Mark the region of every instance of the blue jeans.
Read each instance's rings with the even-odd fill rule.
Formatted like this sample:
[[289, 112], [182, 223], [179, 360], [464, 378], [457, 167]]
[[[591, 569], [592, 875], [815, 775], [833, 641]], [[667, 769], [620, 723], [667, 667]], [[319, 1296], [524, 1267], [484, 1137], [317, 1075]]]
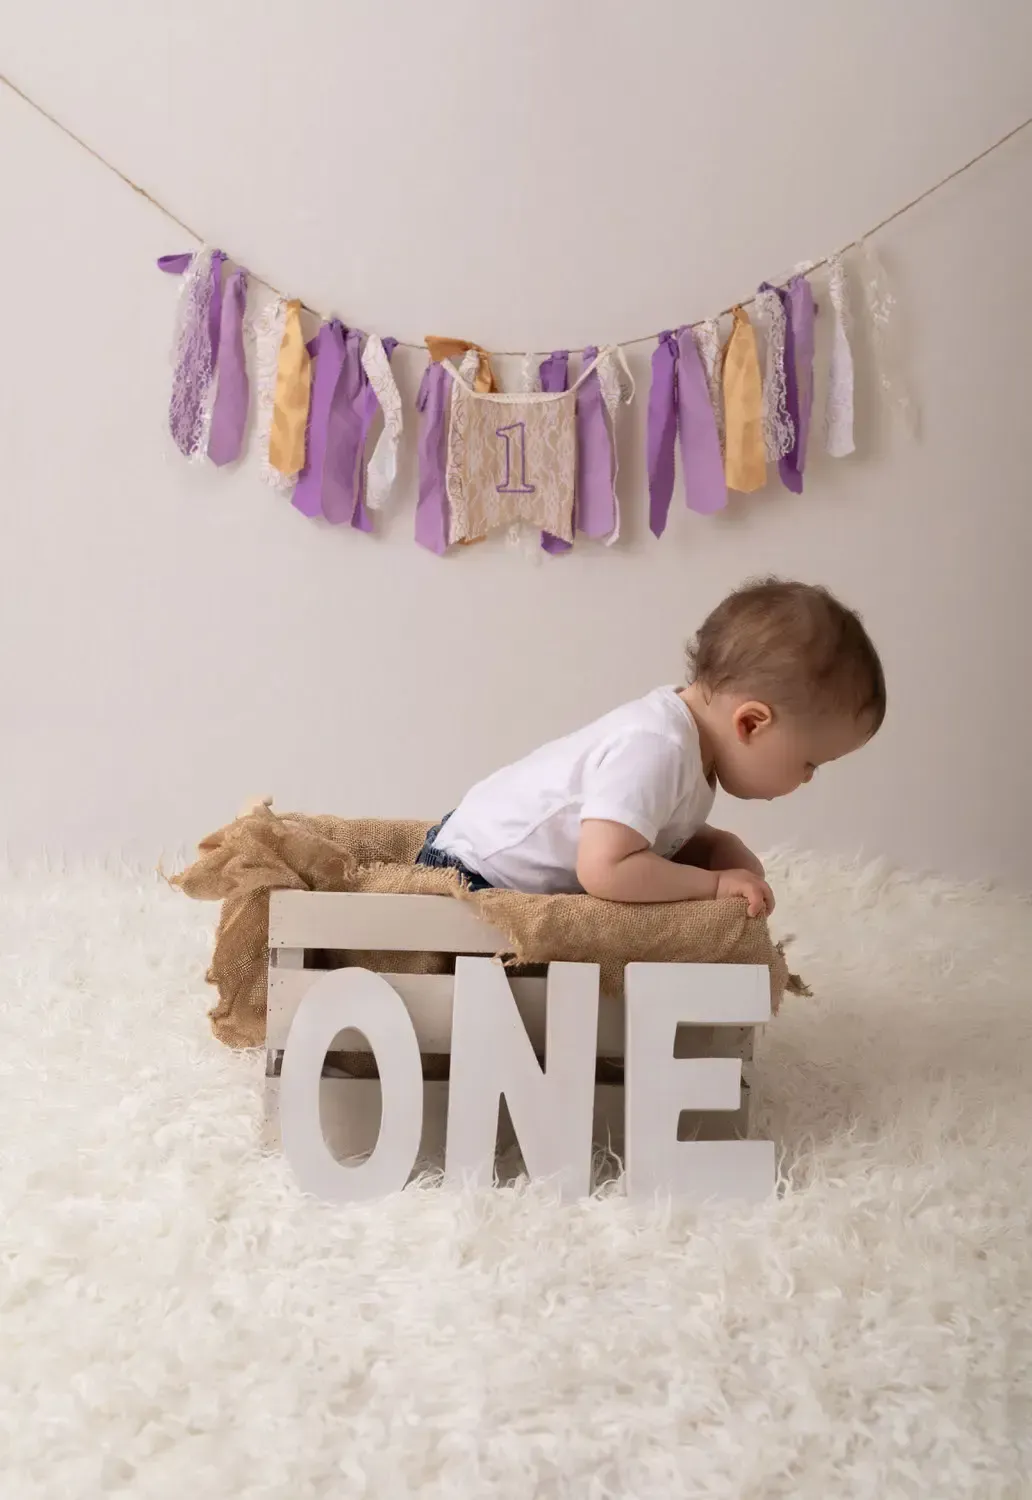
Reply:
[[424, 867], [449, 869], [457, 871], [466, 885], [474, 892], [492, 889], [491, 884], [480, 875], [470, 869], [458, 858], [442, 850], [434, 849], [434, 842], [448, 820], [449, 815], [442, 822], [429, 830], [422, 848], [416, 859], [416, 864]]

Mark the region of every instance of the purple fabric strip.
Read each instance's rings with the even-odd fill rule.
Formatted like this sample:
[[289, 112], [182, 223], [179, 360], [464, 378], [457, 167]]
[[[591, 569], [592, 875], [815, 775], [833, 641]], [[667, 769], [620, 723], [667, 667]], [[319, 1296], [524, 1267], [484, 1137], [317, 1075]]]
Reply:
[[569, 350], [552, 351], [539, 365], [539, 378], [541, 391], [547, 393], [559, 393], [566, 390], [568, 386]]
[[779, 461], [779, 473], [785, 487], [795, 493], [802, 493], [813, 399], [813, 370], [816, 308], [809, 279], [802, 274], [792, 278], [783, 297], [786, 309], [786, 378], [790, 365], [795, 397], [795, 410], [790, 409], [794, 425], [795, 440], [788, 454]]
[[[578, 388], [576, 400], [577, 457], [575, 526], [586, 536], [597, 539], [610, 536], [616, 526], [617, 504], [613, 480], [613, 459], [612, 442], [598, 373], [594, 370]], [[582, 369], [587, 369], [597, 357], [598, 349], [589, 345], [582, 352]]]
[[362, 373], [360, 360], [361, 336], [357, 330], [345, 330], [338, 324], [342, 339], [341, 363], [330, 401], [326, 429], [326, 447], [322, 487], [322, 511], [327, 520], [334, 524], [354, 523], [357, 497], [357, 473], [360, 453], [361, 421], [359, 405], [362, 394]]
[[209, 308], [209, 329], [210, 333], [212, 370], [216, 370], [219, 353], [222, 309], [223, 299], [223, 268], [227, 258], [225, 253], [220, 250], [215, 250], [212, 255], [211, 268], [211, 278], [212, 284]]
[[158, 258], [156, 264], [158, 269], [166, 273], [179, 275], [185, 273], [193, 260], [193, 253], [188, 252], [165, 255]]
[[715, 416], [703, 365], [691, 327], [684, 327], [677, 334], [678, 358], [676, 385], [677, 401], [677, 420], [686, 506], [701, 514], [712, 514], [727, 506], [727, 493], [724, 463]]
[[665, 529], [674, 486], [674, 458], [677, 429], [677, 381], [678, 343], [674, 333], [668, 330], [661, 333], [651, 362], [651, 380], [647, 420], [647, 460], [650, 500], [650, 528], [656, 537], [660, 537]]
[[[569, 351], [554, 351], [541, 362], [539, 368], [540, 387], [543, 392], [556, 394], [568, 389]], [[546, 532], [541, 532], [541, 548], [550, 554], [556, 555], [570, 551], [573, 545]]]
[[222, 307], [216, 392], [209, 437], [208, 454], [214, 464], [221, 466], [239, 459], [243, 446], [249, 399], [249, 386], [243, 337], [243, 326], [247, 294], [247, 272], [238, 268], [230, 275]]
[[[356, 499], [350, 525], [367, 533], [374, 531], [374, 524], [365, 504], [366, 482], [366, 450], [369, 432], [379, 408], [379, 400], [360, 360], [362, 388], [360, 402], [360, 421], [361, 425]], [[381, 340], [389, 363], [397, 344], [397, 339], [388, 337]]]
[[327, 452], [330, 439], [331, 412], [344, 361], [344, 329], [337, 319], [322, 324], [317, 333], [312, 351], [314, 362], [306, 439], [306, 462], [298, 477], [292, 499], [293, 506], [310, 519], [324, 514], [323, 490], [326, 472]]
[[[805, 276], [792, 277], [786, 289], [776, 288], [786, 313], [785, 352], [786, 407], [791, 420], [794, 434], [792, 448], [778, 460], [779, 475], [785, 488], [796, 494], [802, 493], [805, 463], [813, 395], [814, 324], [816, 310], [809, 281]], [[767, 282], [760, 289], [770, 289]]]
[[418, 445], [419, 489], [415, 521], [415, 541], [440, 556], [447, 551], [448, 516], [445, 445], [450, 377], [442, 364], [429, 360], [423, 375], [416, 403], [419, 414]]

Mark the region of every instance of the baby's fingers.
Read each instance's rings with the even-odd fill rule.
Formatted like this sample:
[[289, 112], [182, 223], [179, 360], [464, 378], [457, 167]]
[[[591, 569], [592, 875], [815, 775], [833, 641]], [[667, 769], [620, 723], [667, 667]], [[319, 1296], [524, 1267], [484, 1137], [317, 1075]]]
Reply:
[[770, 914], [776, 905], [772, 890], [766, 882], [758, 881], [747, 890], [748, 912], [749, 917], [756, 917], [762, 914]]

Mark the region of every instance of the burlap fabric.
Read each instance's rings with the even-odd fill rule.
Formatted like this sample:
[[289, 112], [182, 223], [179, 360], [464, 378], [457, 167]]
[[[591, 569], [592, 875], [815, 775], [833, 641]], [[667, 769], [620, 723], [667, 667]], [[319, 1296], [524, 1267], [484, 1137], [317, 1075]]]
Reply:
[[[743, 900], [634, 905], [608, 903], [581, 895], [536, 896], [500, 890], [470, 893], [453, 872], [414, 865], [429, 825], [423, 821], [343, 820], [328, 816], [279, 815], [263, 806], [205, 838], [196, 861], [171, 883], [195, 899], [221, 900], [222, 907], [207, 981], [217, 987], [219, 997], [210, 1017], [215, 1037], [231, 1047], [258, 1047], [265, 1042], [268, 904], [270, 889], [448, 895], [471, 903], [490, 924], [507, 935], [506, 964], [524, 966], [559, 960], [599, 962], [603, 993], [621, 994], [624, 965], [631, 961], [765, 964], [770, 970], [772, 1006], [776, 1012], [785, 989], [803, 992], [800, 981], [789, 974], [781, 949], [772, 941], [764, 918], [748, 919]], [[352, 950], [331, 960], [388, 972], [447, 973], [454, 969], [451, 955]]]

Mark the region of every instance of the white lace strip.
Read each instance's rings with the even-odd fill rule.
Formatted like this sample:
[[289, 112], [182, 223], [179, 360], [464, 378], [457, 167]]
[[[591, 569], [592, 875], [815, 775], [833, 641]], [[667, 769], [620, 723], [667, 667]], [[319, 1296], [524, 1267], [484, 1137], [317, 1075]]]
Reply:
[[540, 358], [532, 352], [528, 352], [523, 356], [520, 374], [519, 387], [522, 392], [528, 393], [540, 390]]
[[874, 248], [867, 241], [861, 240], [858, 245], [863, 271], [862, 279], [864, 299], [870, 322], [870, 332], [876, 379], [884, 402], [912, 438], [918, 435], [919, 413], [907, 380], [896, 315], [897, 301], [888, 272]]
[[722, 391], [721, 368], [721, 343], [719, 319], [711, 319], [698, 324], [694, 330], [696, 342], [702, 359], [722, 453], [725, 448], [725, 430]]
[[[192, 410], [194, 378], [200, 386], [200, 420], [190, 433], [188, 458], [192, 462], [202, 462], [206, 453], [214, 395], [214, 388], [209, 321], [212, 285], [211, 271], [213, 255], [212, 247], [202, 246], [193, 256], [188, 267], [181, 277], [176, 309], [171, 356], [174, 371], [170, 410], [172, 424], [184, 426], [189, 419], [182, 415], [188, 403]], [[188, 379], [180, 379], [185, 370]]]
[[281, 299], [275, 299], [264, 305], [251, 324], [255, 340], [255, 403], [260, 475], [265, 484], [283, 493], [289, 493], [293, 488], [296, 476], [288, 478], [272, 467], [269, 461], [269, 440], [273, 416], [279, 352], [283, 336], [286, 303]]
[[398, 451], [403, 423], [401, 398], [381, 339], [375, 333], [367, 338], [361, 355], [362, 365], [378, 400], [383, 416], [384, 425], [368, 463], [366, 503], [370, 510], [381, 510], [389, 498], [397, 473]]
[[621, 519], [617, 481], [619, 470], [616, 434], [616, 416], [620, 404], [629, 404], [633, 398], [635, 389], [633, 380], [622, 348], [616, 347], [603, 350], [597, 366], [601, 394], [608, 421], [613, 462], [612, 478], [614, 501], [614, 528], [603, 540], [608, 547], [615, 544], [620, 538]]
[[217, 391], [217, 371], [213, 363], [210, 376], [206, 384], [200, 410], [200, 435], [197, 449], [191, 456], [189, 461], [193, 464], [201, 464], [207, 460], [210, 434]]
[[479, 370], [480, 360], [478, 351], [470, 348], [463, 356], [458, 369], [458, 373], [471, 387], [474, 383]]
[[762, 400], [763, 433], [767, 460], [774, 462], [791, 451], [794, 440], [794, 426], [787, 405], [785, 360], [786, 320], [784, 308], [776, 289], [757, 291], [756, 303], [766, 342]]
[[833, 328], [829, 367], [827, 397], [825, 413], [825, 449], [832, 457], [845, 457], [855, 451], [854, 432], [854, 364], [848, 334], [848, 306], [844, 264], [840, 255], [830, 258], [828, 269], [829, 293], [833, 311]]

